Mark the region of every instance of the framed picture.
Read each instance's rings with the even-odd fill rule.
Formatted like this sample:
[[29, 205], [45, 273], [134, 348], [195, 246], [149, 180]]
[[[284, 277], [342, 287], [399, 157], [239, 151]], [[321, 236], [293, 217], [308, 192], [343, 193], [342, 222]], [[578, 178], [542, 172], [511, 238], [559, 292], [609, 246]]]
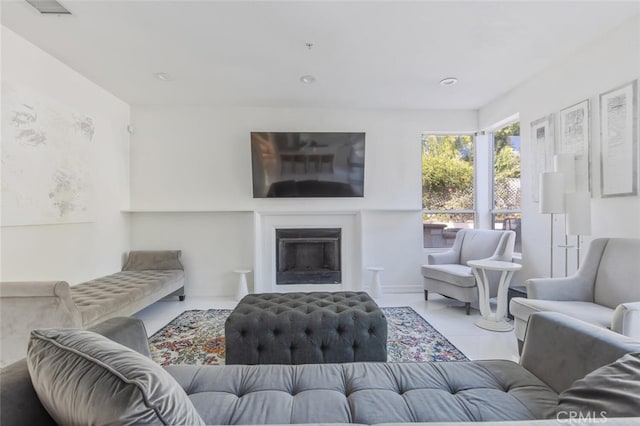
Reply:
[[600, 154], [601, 178], [601, 197], [610, 197], [632, 195], [638, 195], [638, 135], [637, 122], [638, 118], [637, 79], [629, 83], [600, 95], [601, 145]]
[[534, 202], [539, 202], [539, 177], [541, 173], [553, 170], [554, 140], [553, 115], [551, 114], [531, 122], [531, 141], [533, 149], [534, 159], [534, 170], [532, 174], [532, 198]]
[[560, 137], [557, 152], [559, 154], [574, 154], [575, 158], [576, 186], [576, 191], [585, 191], [590, 192], [591, 187], [590, 170], [590, 101], [587, 99], [560, 111]]

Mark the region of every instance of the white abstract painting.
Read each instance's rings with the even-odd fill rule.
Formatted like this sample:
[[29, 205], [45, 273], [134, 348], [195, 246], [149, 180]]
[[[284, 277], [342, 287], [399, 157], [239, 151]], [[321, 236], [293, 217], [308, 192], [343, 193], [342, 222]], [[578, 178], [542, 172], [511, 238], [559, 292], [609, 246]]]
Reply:
[[25, 88], [19, 88], [3, 82], [2, 109], [2, 170], [1, 197], [2, 226], [89, 222], [93, 221], [92, 154], [92, 143], [95, 131], [94, 120], [89, 116], [75, 112], [52, 99], [42, 97]]

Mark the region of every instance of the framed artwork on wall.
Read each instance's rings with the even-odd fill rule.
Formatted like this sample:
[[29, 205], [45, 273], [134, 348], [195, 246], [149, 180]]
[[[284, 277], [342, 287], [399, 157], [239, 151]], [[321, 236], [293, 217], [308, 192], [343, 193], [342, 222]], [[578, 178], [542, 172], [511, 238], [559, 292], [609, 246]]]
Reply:
[[600, 95], [601, 150], [600, 148], [601, 192], [601, 197], [611, 197], [633, 195], [638, 195], [638, 116], [637, 79], [631, 82]]
[[532, 175], [532, 198], [533, 202], [539, 202], [539, 177], [542, 172], [553, 170], [554, 140], [553, 113], [531, 122], [531, 141], [534, 155], [533, 159], [534, 169]]
[[44, 97], [30, 88], [3, 82], [2, 107], [2, 168], [1, 172], [2, 226], [14, 226], [94, 222], [95, 217], [93, 172], [95, 168], [94, 159], [96, 124], [91, 116], [74, 110], [52, 98]]
[[560, 136], [558, 145], [557, 154], [572, 154], [575, 156], [576, 190], [590, 192], [591, 187], [590, 170], [590, 103], [588, 99], [566, 108], [560, 110]]

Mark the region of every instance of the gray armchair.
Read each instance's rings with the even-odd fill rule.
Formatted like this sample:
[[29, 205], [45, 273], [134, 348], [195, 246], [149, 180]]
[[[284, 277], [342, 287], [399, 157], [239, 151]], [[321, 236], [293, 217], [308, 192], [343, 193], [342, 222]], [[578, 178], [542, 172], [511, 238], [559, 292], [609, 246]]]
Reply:
[[510, 311], [514, 316], [516, 336], [521, 343], [524, 339], [529, 318], [532, 313], [542, 311], [555, 311], [621, 333], [640, 341], [640, 239], [622, 238], [598, 238], [591, 242], [584, 260], [578, 271], [570, 277], [529, 279], [526, 283], [528, 298], [513, 298], [510, 303]]
[[[511, 262], [515, 243], [515, 233], [511, 231], [485, 230], [461, 229], [457, 234], [453, 246], [445, 252], [429, 254], [426, 265], [422, 265], [421, 270], [423, 277], [425, 300], [428, 300], [428, 293], [432, 292], [465, 302], [466, 314], [469, 315], [471, 303], [478, 301], [478, 290], [472, 270], [466, 263], [471, 260], [487, 259]], [[499, 272], [487, 272], [490, 288], [490, 297], [496, 296], [500, 277]]]

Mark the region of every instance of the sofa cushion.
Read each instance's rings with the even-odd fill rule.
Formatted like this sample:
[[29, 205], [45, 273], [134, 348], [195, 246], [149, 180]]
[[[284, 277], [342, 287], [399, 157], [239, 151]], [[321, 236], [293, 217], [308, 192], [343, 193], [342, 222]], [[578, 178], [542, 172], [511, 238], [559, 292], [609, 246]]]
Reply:
[[579, 413], [582, 419], [589, 415], [600, 419], [614, 417], [640, 417], [640, 352], [626, 355], [614, 362], [599, 368], [590, 373], [583, 378], [576, 381], [571, 387], [560, 394], [557, 412], [560, 419], [566, 413], [567, 418], [570, 413]]
[[159, 270], [184, 270], [184, 267], [181, 262], [181, 250], [161, 250], [159, 251], [132, 251], [130, 252], [126, 263], [123, 268], [123, 271], [136, 271]]
[[58, 424], [117, 424], [121, 425], [138, 424], [190, 424], [199, 425], [204, 423], [183, 390], [168, 373], [148, 358], [126, 347], [90, 331], [71, 329], [47, 329], [32, 331], [27, 354], [27, 363], [34, 388], [43, 406]]
[[472, 269], [466, 265], [452, 264], [443, 264], [441, 265], [423, 265], [421, 271], [424, 278], [432, 279], [442, 281], [463, 287], [476, 287], [475, 278], [472, 273]]
[[206, 424], [362, 423], [366, 424], [441, 421], [477, 421], [539, 419], [552, 414], [557, 405], [557, 394], [527, 370], [515, 363], [508, 361], [477, 361], [471, 362], [419, 363], [368, 363], [281, 365], [171, 366], [165, 368], [184, 388]]
[[529, 316], [536, 312], [542, 312], [549, 311], [561, 313], [581, 320], [589, 323], [601, 326], [606, 328], [610, 327], [613, 314], [613, 310], [607, 307], [590, 302], [545, 300], [518, 298], [513, 298], [510, 302], [510, 311], [515, 317], [524, 321], [528, 321]]

